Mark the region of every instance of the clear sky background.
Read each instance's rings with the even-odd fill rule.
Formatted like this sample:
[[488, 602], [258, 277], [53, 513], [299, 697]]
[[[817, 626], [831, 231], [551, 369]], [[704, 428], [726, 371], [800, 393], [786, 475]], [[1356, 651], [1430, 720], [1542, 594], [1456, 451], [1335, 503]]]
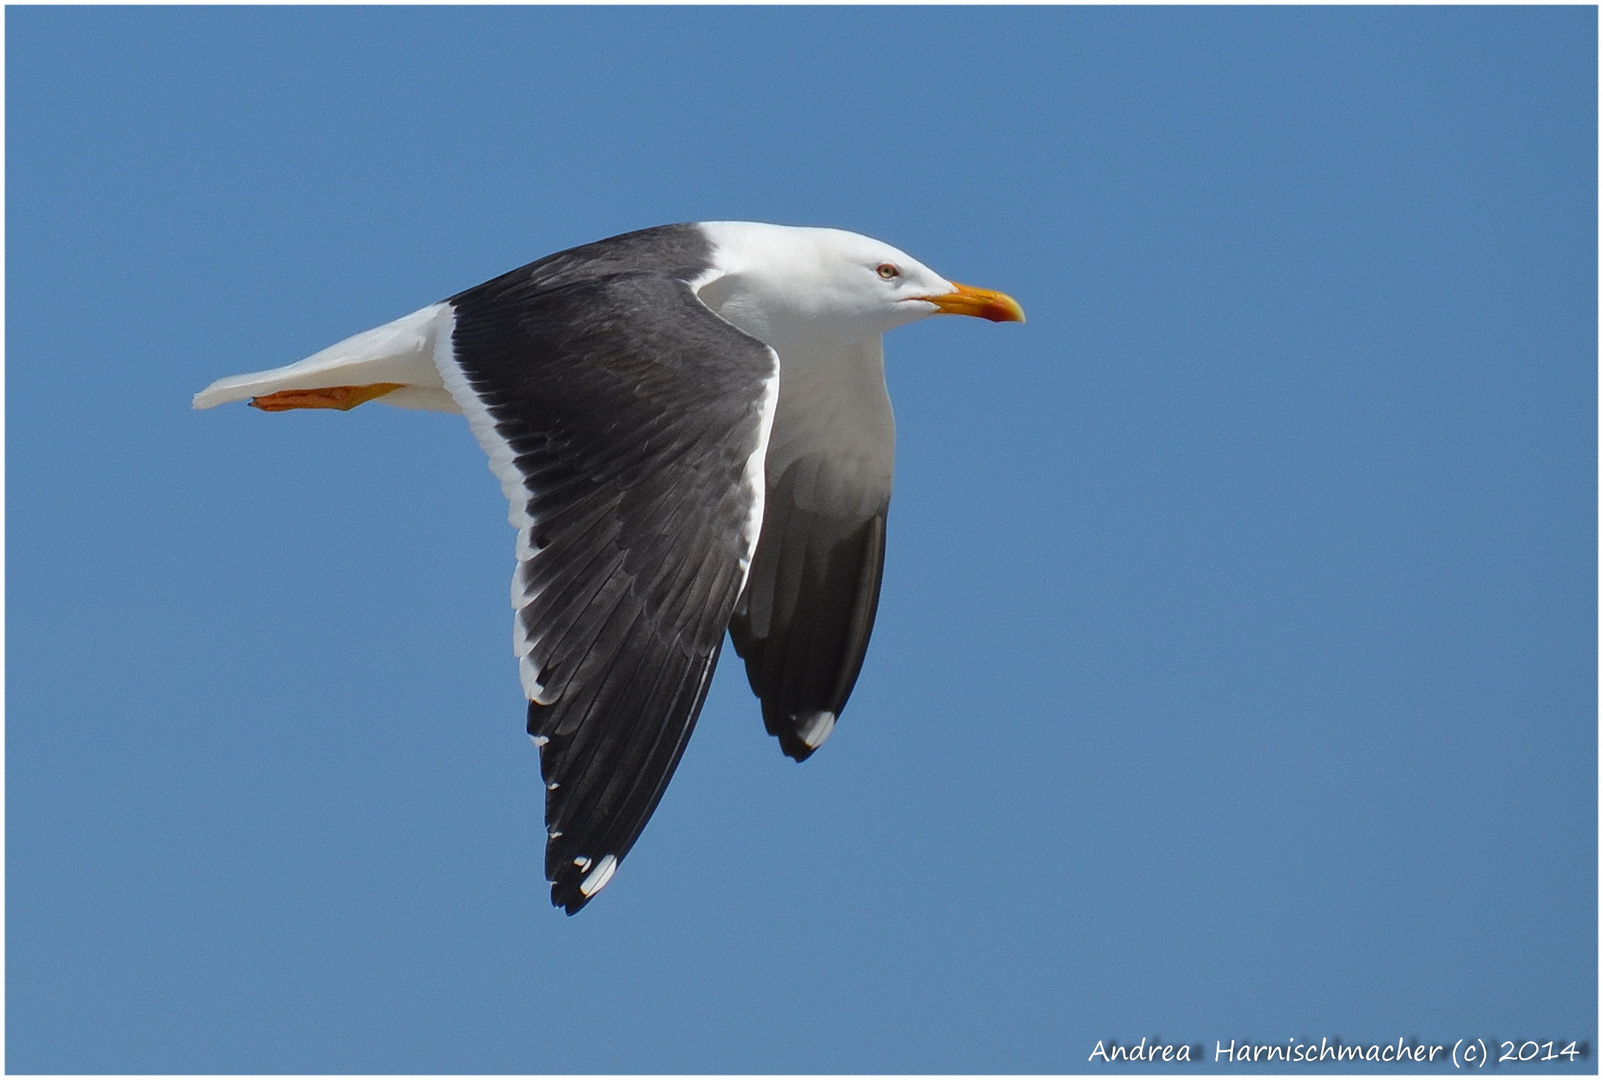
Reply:
[[[10, 9], [7, 13], [7, 1046], [10, 1071], [1083, 1071], [1096, 1041], [1223, 1042], [1582, 1039], [1594, 1056], [1538, 1070], [1596, 1071], [1596, 13], [1594, 9]], [[640, 226], [713, 217], [841, 226], [892, 242], [951, 278], [1012, 293], [1030, 315], [1024, 327], [938, 318], [886, 338], [900, 442], [883, 603], [862, 680], [829, 745], [802, 767], [782, 758], [728, 655], [676, 779], [621, 873], [574, 919], [547, 906], [538, 772], [510, 651], [512, 546], [504, 499], [461, 418], [367, 406], [349, 413], [190, 412], [189, 397], [216, 377], [281, 365], [551, 251]]]

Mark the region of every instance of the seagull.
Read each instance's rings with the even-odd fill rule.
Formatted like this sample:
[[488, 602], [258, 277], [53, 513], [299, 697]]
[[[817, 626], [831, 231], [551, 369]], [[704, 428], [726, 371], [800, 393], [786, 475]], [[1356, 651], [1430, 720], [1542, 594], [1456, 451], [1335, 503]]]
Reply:
[[861, 670], [879, 599], [896, 433], [883, 370], [882, 333], [937, 313], [1023, 323], [1021, 306], [1003, 293], [952, 283], [894, 247], [848, 231], [743, 222], [703, 222], [642, 229], [553, 254], [281, 368], [218, 380], [192, 399], [197, 410], [243, 399], [266, 412], [313, 408], [348, 410], [366, 402], [465, 414], [509, 502], [518, 561], [511, 588], [514, 650], [545, 787], [546, 869], [553, 904], [574, 915], [609, 882], [662, 798], [701, 710], [727, 629], [781, 751], [803, 762], [829, 738]]

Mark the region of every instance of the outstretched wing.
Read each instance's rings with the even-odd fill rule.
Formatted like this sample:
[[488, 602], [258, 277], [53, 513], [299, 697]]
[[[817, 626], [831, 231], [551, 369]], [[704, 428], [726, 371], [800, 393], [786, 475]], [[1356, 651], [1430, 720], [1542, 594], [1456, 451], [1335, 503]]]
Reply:
[[519, 530], [514, 581], [515, 645], [546, 786], [547, 864], [553, 902], [574, 914], [605, 884], [650, 818], [679, 760], [703, 702], [731, 612], [747, 575], [764, 507], [763, 461], [777, 397], [778, 359], [771, 349], [711, 313], [681, 279], [653, 274], [625, 273], [549, 287], [522, 276], [497, 279], [453, 298], [455, 322], [450, 344], [436, 354], [445, 384], [468, 417], [511, 501], [511, 521]]
[[746, 587], [729, 627], [735, 648], [745, 662], [751, 687], [761, 700], [765, 726], [791, 758], [803, 762], [829, 737], [860, 673], [875, 618], [884, 559], [886, 515], [891, 493], [895, 432], [878, 339], [856, 344], [853, 352], [815, 357], [812, 365], [788, 364], [768, 459], [768, 488], [761, 537]]
[[799, 762], [807, 759], [828, 737], [855, 684], [865, 656], [876, 613], [884, 561], [886, 512], [883, 505], [867, 516], [810, 508], [795, 498], [798, 475], [806, 473], [808, 461], [793, 464], [768, 494], [763, 531], [746, 590], [730, 626], [737, 653], [745, 660], [749, 682], [761, 701], [766, 730], [779, 739], [783, 752]]

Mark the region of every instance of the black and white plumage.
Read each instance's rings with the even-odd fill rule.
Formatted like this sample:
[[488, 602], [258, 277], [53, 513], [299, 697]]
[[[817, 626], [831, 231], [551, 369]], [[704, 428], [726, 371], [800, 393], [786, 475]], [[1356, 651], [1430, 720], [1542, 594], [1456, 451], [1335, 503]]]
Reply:
[[941, 311], [1022, 322], [1019, 305], [1001, 294], [955, 285], [887, 244], [838, 230], [717, 222], [649, 228], [552, 255], [280, 369], [220, 380], [194, 398], [197, 409], [248, 398], [260, 409], [349, 408], [367, 401], [465, 414], [509, 500], [516, 544], [514, 646], [546, 787], [547, 863], [553, 902], [574, 914], [606, 884], [653, 812], [686, 747], [728, 629], [771, 732], [788, 756], [804, 761], [828, 738], [861, 670], [878, 600], [894, 451], [894, 425], [884, 379], [880, 334]]

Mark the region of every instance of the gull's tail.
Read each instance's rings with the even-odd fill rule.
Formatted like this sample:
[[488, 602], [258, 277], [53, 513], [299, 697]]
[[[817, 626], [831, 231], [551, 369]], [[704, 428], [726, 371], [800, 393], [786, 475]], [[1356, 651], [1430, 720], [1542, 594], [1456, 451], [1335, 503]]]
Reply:
[[193, 408], [202, 409], [245, 399], [268, 411], [313, 407], [348, 409], [370, 399], [399, 407], [452, 412], [461, 411], [446, 389], [434, 360], [436, 347], [443, 343], [449, 348], [448, 338], [455, 318], [449, 303], [438, 303], [340, 342], [294, 364], [271, 370], [219, 379], [193, 398]]

